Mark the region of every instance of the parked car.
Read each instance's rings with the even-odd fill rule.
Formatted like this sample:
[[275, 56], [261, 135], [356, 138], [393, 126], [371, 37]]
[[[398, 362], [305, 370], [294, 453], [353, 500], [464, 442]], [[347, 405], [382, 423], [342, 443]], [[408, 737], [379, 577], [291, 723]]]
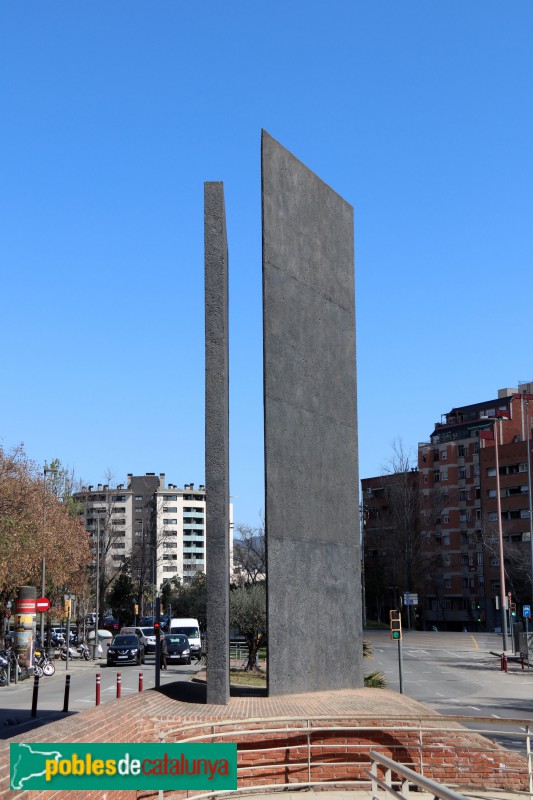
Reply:
[[110, 666], [117, 664], [133, 663], [139, 665], [144, 664], [145, 660], [145, 655], [144, 646], [135, 634], [118, 634], [109, 646], [107, 650], [107, 665]]
[[[98, 637], [100, 641], [104, 640], [108, 641], [113, 638], [113, 634], [109, 631], [105, 629], [98, 629]], [[87, 637], [88, 642], [93, 641], [95, 637], [95, 633], [94, 629], [88, 632]]]
[[167, 644], [167, 662], [174, 662], [178, 663], [191, 664], [191, 653], [189, 639], [183, 634], [166, 634], [165, 637]]
[[148, 627], [140, 627], [136, 629], [136, 634], [143, 644], [144, 644], [146, 652], [155, 652], [156, 648], [156, 636], [154, 627], [146, 626]]
[[119, 620], [112, 617], [105, 617], [102, 624], [102, 627], [113, 632], [118, 632], [120, 627]]
[[123, 627], [120, 632], [122, 634], [135, 634], [143, 644], [146, 653], [155, 652], [156, 646], [156, 640], [155, 629], [152, 627]]

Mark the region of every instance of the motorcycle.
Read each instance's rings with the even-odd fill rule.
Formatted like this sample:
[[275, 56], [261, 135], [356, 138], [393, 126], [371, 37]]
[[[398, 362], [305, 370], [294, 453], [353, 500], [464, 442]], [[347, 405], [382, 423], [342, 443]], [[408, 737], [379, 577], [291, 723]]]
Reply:
[[[72, 645], [68, 649], [68, 655], [70, 659], [83, 659], [89, 662], [90, 658], [89, 648], [84, 644], [82, 643], [76, 648]], [[60, 652], [60, 656], [61, 660], [66, 661], [67, 659], [67, 647], [63, 646]]]

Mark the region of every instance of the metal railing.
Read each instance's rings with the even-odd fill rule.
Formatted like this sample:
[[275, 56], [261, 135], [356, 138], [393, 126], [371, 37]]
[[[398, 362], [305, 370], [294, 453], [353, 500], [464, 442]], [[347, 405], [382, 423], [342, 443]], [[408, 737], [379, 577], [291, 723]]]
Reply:
[[[357, 715], [358, 723], [353, 723], [354, 715], [331, 714], [325, 716], [303, 717], [253, 718], [240, 721], [224, 720], [187, 724], [159, 734], [160, 742], [177, 741], [184, 743], [207, 741], [212, 742], [261, 736], [263, 741], [254, 743], [255, 747], [237, 751], [260, 755], [298, 750], [301, 757], [289, 762], [291, 767], [306, 771], [307, 780], [293, 783], [285, 770], [285, 783], [259, 783], [232, 790], [194, 794], [195, 800], [220, 795], [234, 795], [317, 787], [369, 787], [381, 780], [366, 771], [354, 778], [332, 778], [328, 780], [313, 780], [313, 770], [335, 766], [361, 766], [361, 750], [370, 759], [387, 759], [378, 753], [368, 741], [361, 743], [347, 741], [339, 744], [325, 740], [313, 742], [313, 737], [326, 734], [349, 735], [389, 734], [392, 738], [415, 733], [417, 744], [409, 746], [418, 760], [400, 764], [389, 758], [390, 763], [400, 767], [424, 782], [428, 781], [440, 790], [433, 796], [448, 800], [457, 800], [461, 796], [425, 777], [423, 768], [429, 766], [430, 760], [424, 761], [424, 753], [440, 751], [477, 752], [492, 755], [501, 751], [501, 746], [495, 743], [493, 748], [475, 742], [475, 737], [503, 736], [524, 742], [528, 791], [521, 793], [533, 799], [533, 783], [531, 739], [533, 720], [515, 719], [498, 719], [497, 725], [507, 729], [503, 732], [494, 728], [495, 720], [483, 717], [447, 716], [389, 716], [390, 725], [375, 724], [375, 716]], [[287, 763], [258, 761], [251, 764], [240, 764], [237, 769], [238, 783], [246, 779], [248, 773], [287, 767]], [[346, 755], [352, 753], [355, 758], [338, 762], [313, 760], [313, 751], [325, 749]], [[453, 738], [440, 743], [435, 741], [435, 734], [457, 734], [459, 731], [462, 738], [472, 736], [472, 745], [454, 743]], [[268, 736], [282, 734], [303, 738], [305, 743], [290, 744], [286, 741], [270, 746]], [[474, 729], [463, 728], [465, 723], [486, 726]], [[509, 729], [517, 726], [522, 727], [520, 731]], [[392, 787], [390, 795], [397, 791]], [[189, 731], [195, 735], [186, 736]], [[304, 749], [307, 756], [301, 756]]]
[[[364, 773], [371, 779], [372, 800], [382, 800], [384, 795], [402, 800], [410, 795], [412, 785], [416, 787], [415, 791], [421, 790], [433, 796], [434, 800], [466, 800], [465, 796], [450, 789], [375, 751], [371, 750], [369, 755], [372, 760], [371, 770]], [[378, 767], [382, 767], [385, 773], [384, 778], [378, 777]], [[400, 792], [394, 788], [394, 784], [399, 785]], [[399, 776], [395, 781], [392, 776]]]

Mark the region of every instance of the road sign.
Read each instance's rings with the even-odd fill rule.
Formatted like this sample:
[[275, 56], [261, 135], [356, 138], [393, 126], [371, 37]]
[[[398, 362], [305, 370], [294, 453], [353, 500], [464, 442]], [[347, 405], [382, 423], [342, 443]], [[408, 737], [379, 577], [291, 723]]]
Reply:
[[531, 606], [529, 605], [524, 605], [522, 611], [522, 616], [525, 617], [531, 617]]
[[50, 606], [50, 600], [45, 597], [41, 597], [36, 600], [35, 607], [37, 611], [43, 613], [49, 610]]
[[404, 593], [404, 604], [406, 605], [417, 606], [418, 604], [418, 594], [416, 593]]

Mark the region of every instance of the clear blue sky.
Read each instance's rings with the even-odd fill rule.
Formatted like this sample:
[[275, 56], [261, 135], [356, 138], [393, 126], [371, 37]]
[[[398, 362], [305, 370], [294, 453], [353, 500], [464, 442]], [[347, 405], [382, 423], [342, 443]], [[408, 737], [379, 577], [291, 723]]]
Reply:
[[23, 441], [29, 455], [39, 463], [57, 456], [90, 484], [100, 482], [109, 468], [120, 482], [128, 473], [165, 472], [174, 483], [203, 482], [203, 181], [224, 180], [230, 252], [231, 398], [231, 483], [236, 521], [255, 523], [263, 503], [260, 175], [260, 129], [264, 127], [355, 207], [360, 477], [380, 474], [398, 437], [414, 455], [418, 441], [426, 441], [436, 420], [453, 406], [493, 398], [498, 388], [533, 378], [531, 335], [533, 236], [533, 3], [529, 0], [440, 0], [246, 1], [103, 0], [3, 0], [0, 6], [0, 244], [2, 333], [0, 439], [5, 448]]

